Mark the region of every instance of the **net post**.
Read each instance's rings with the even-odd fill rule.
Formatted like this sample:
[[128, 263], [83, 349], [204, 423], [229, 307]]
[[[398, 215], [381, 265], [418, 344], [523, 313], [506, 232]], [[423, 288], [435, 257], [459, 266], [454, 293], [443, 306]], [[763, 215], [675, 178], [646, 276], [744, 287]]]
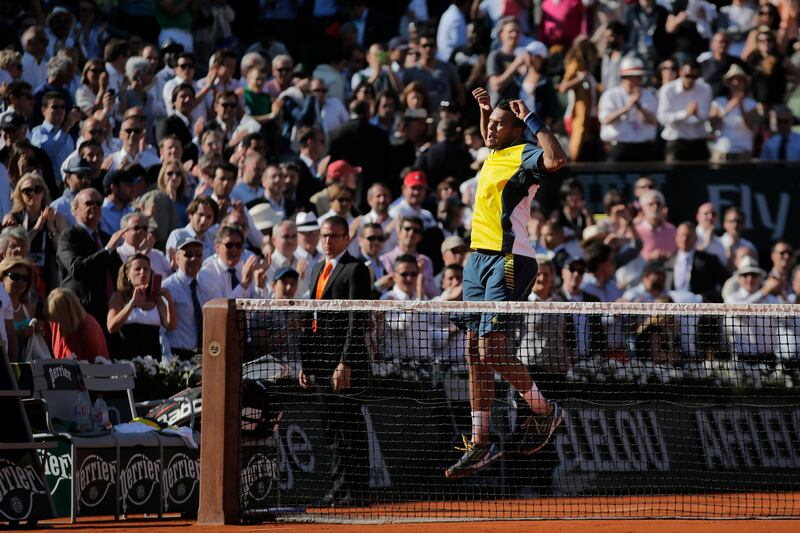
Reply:
[[216, 525], [239, 523], [238, 483], [239, 479], [238, 452], [239, 442], [239, 400], [241, 376], [241, 359], [235, 300], [216, 299], [207, 303], [203, 310], [204, 329], [203, 338], [203, 373], [202, 390], [203, 406], [200, 457], [200, 483], [198, 524]]

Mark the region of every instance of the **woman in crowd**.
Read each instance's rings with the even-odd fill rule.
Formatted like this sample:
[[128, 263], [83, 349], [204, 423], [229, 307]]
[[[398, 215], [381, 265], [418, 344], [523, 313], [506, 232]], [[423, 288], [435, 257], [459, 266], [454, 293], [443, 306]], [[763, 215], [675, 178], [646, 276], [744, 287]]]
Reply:
[[177, 225], [170, 224], [170, 229], [167, 233], [171, 232], [174, 228], [185, 226], [188, 222], [188, 217], [186, 211], [189, 202], [188, 193], [188, 174], [179, 160], [173, 160], [163, 163], [157, 181], [157, 188], [161, 193], [169, 198], [174, 206], [175, 213], [177, 217]]
[[12, 188], [17, 184], [21, 176], [31, 172], [42, 172], [42, 167], [36, 155], [35, 147], [27, 140], [21, 140], [14, 143], [10, 148], [8, 162], [8, 171], [10, 183]]
[[[769, 2], [759, 2], [757, 16], [752, 27], [747, 36], [744, 47], [741, 53], [741, 58], [745, 61], [757, 49], [757, 35], [763, 29], [768, 29], [777, 32], [780, 27], [780, 16], [777, 8]], [[784, 48], [786, 43], [783, 43]]]
[[712, 102], [709, 116], [713, 130], [720, 132], [713, 144], [712, 153], [712, 161], [718, 162], [723, 161], [748, 160], [752, 157], [754, 132], [758, 125], [757, 102], [747, 96], [749, 77], [739, 65], [733, 64], [724, 77], [724, 81], [729, 90], [729, 95], [717, 97]]
[[431, 103], [427, 92], [421, 82], [417, 81], [413, 81], [405, 86], [401, 98], [401, 105], [403, 110], [416, 109], [423, 109], [430, 114], [431, 110]]
[[599, 98], [598, 82], [593, 75], [597, 54], [594, 44], [584, 35], [575, 40], [565, 57], [565, 72], [558, 91], [567, 94], [568, 103], [564, 118], [565, 127], [569, 136], [568, 155], [572, 161], [589, 161], [602, 159], [602, 149], [599, 133], [600, 126], [597, 114], [597, 106]]
[[47, 320], [45, 324], [44, 332], [45, 338], [48, 342], [54, 358], [59, 359], [72, 358], [93, 363], [97, 355], [109, 359], [109, 352], [104, 334], [100, 325], [92, 315], [87, 314], [75, 293], [68, 289], [56, 288], [47, 297]]
[[0, 233], [0, 260], [10, 257], [21, 258], [27, 258], [30, 251], [30, 241], [27, 230], [19, 226], [10, 226], [3, 229]]
[[171, 331], [178, 325], [174, 302], [168, 290], [153, 282], [153, 276], [148, 257], [137, 253], [128, 257], [119, 271], [117, 282], [117, 290], [110, 298], [107, 322], [108, 333], [119, 333], [121, 338], [120, 351], [115, 357], [126, 358], [149, 355], [159, 358], [161, 354], [160, 337], [161, 326]]
[[38, 326], [34, 318], [35, 314], [34, 305], [31, 301], [30, 294], [33, 281], [33, 265], [26, 259], [9, 257], [0, 261], [0, 276], [5, 290], [11, 299], [13, 310], [13, 322], [17, 337], [17, 349], [16, 360], [21, 361], [26, 351], [30, 337], [37, 331]]
[[60, 282], [56, 256], [58, 239], [62, 231], [66, 229], [68, 224], [64, 217], [49, 206], [51, 200], [49, 192], [41, 175], [35, 172], [26, 174], [19, 180], [12, 194], [12, 211], [3, 218], [3, 226], [18, 225], [28, 231], [30, 242], [30, 258], [38, 268], [45, 292], [40, 293], [42, 297], [48, 291], [58, 286]]
[[787, 69], [795, 70], [791, 63], [777, 47], [775, 33], [771, 30], [763, 27], [758, 29], [756, 37], [756, 48], [746, 59], [752, 74], [752, 90], [754, 99], [760, 104], [762, 116], [773, 106], [782, 103], [786, 89], [787, 75]]
[[75, 101], [77, 106], [85, 113], [91, 113], [92, 109], [96, 106], [102, 105], [104, 97], [106, 93], [108, 82], [108, 75], [105, 69], [105, 65], [102, 59], [95, 58], [87, 61], [83, 68], [81, 78], [81, 84], [75, 92]]
[[355, 89], [353, 95], [354, 100], [367, 102], [371, 111], [374, 110], [376, 98], [376, 93], [373, 85], [363, 80]]
[[219, 129], [208, 129], [201, 134], [200, 155], [211, 154], [223, 155], [223, 151], [225, 139], [223, 132]]

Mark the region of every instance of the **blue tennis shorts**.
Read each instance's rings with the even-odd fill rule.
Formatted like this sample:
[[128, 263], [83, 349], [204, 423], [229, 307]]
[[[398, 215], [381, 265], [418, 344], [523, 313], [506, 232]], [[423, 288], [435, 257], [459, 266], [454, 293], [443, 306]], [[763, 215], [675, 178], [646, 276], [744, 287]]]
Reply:
[[[536, 259], [530, 257], [499, 252], [477, 251], [470, 254], [463, 274], [463, 296], [465, 301], [526, 301], [532, 289], [538, 270]], [[498, 313], [483, 313], [481, 314], [465, 314], [452, 317], [452, 321], [463, 330], [478, 331], [479, 336], [484, 336], [493, 331], [505, 331], [513, 322], [509, 315]]]

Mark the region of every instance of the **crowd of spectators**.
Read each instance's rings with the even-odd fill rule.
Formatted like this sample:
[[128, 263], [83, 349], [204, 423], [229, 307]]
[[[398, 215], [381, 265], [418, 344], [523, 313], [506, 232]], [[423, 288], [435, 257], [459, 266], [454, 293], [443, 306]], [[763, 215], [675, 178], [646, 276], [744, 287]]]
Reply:
[[[4, 105], [0, 121], [0, 255], [2, 336], [13, 359], [35, 356], [30, 337], [41, 334], [56, 357], [193, 356], [201, 346], [203, 304], [213, 298], [310, 298], [311, 269], [322, 259], [319, 224], [337, 214], [349, 222], [349, 252], [370, 267], [375, 299], [460, 301], [462, 271], [469, 248], [471, 207], [479, 169], [488, 154], [477, 126], [477, 106], [468, 95], [474, 87], [486, 87], [493, 102], [520, 98], [562, 136], [572, 161], [799, 159], [800, 136], [792, 131], [798, 106], [797, 0], [724, 1], [432, 0], [384, 2], [361, 0], [191, 1], [0, 1], [0, 91]], [[718, 214], [713, 204], [698, 205], [696, 221], [670, 221], [664, 196], [643, 176], [632, 191], [610, 191], [603, 200], [604, 213], [590, 213], [578, 181], [568, 180], [561, 187], [561, 206], [551, 211], [534, 204], [528, 235], [541, 257], [531, 301], [794, 302], [800, 286], [790, 242], [773, 243], [770, 271], [761, 268], [755, 245], [743, 237], [744, 213], [734, 207]], [[406, 345], [402, 337], [417, 327], [431, 330], [423, 351], [460, 357], [459, 333], [444, 320], [418, 318], [415, 326], [387, 323], [373, 344], [387, 353]]]

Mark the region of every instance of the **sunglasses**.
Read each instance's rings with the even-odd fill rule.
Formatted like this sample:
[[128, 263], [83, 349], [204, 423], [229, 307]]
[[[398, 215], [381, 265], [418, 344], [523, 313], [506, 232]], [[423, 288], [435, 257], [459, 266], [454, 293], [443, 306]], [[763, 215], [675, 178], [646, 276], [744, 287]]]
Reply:
[[105, 69], [99, 67], [97, 68], [90, 68], [89, 71], [95, 73], [101, 73], [105, 71]]
[[229, 250], [234, 249], [242, 249], [243, 247], [243, 242], [228, 242], [226, 243], [222, 243], [225, 247], [225, 248]]
[[148, 230], [148, 226], [144, 225], [134, 225], [136, 226], [132, 226], [128, 229], [130, 229], [134, 231], [144, 231]]
[[49, 107], [54, 110], [63, 110], [67, 107], [64, 105], [55, 105], [51, 104]]
[[421, 229], [416, 227], [402, 227], [401, 229], [404, 231], [411, 233], [415, 233], [419, 234], [423, 233]]
[[378, 241], [380, 242], [384, 242], [386, 241], [386, 237], [384, 236], [373, 235], [365, 237], [366, 240], [370, 242], [374, 242]]
[[44, 188], [40, 186], [35, 186], [33, 187], [28, 187], [24, 188], [21, 190], [22, 194], [23, 194], [27, 196], [31, 196], [35, 194], [40, 194], [44, 192]]
[[403, 273], [398, 273], [401, 277], [406, 278], [415, 278], [420, 274], [417, 272], [405, 272]]
[[284, 73], [289, 72], [293, 69], [289, 68], [278, 68], [274, 70], [279, 73]]
[[141, 128], [125, 128], [124, 131], [129, 135], [138, 135], [143, 133], [143, 129]]
[[191, 253], [183, 251], [182, 250], [182, 254], [186, 259], [190, 259], [201, 258], [203, 257], [202, 253]]
[[91, 206], [97, 207], [101, 207], [102, 205], [102, 201], [98, 200], [97, 201], [91, 200], [86, 202], [82, 204], [86, 207], [93, 207]]
[[223, 103], [219, 105], [223, 106], [222, 107], [227, 109], [230, 108], [236, 108], [238, 104], [234, 103]]
[[26, 275], [17, 273], [15, 272], [8, 272], [7, 271], [6, 276], [7, 277], [13, 281], [22, 281], [27, 283], [30, 282], [30, 277]]
[[182, 175], [180, 172], [176, 171], [167, 171], [166, 174], [166, 176], [171, 177], [177, 176], [181, 176]]
[[176, 65], [179, 68], [186, 69], [190, 69], [195, 68], [195, 64], [193, 63], [180, 63]]

